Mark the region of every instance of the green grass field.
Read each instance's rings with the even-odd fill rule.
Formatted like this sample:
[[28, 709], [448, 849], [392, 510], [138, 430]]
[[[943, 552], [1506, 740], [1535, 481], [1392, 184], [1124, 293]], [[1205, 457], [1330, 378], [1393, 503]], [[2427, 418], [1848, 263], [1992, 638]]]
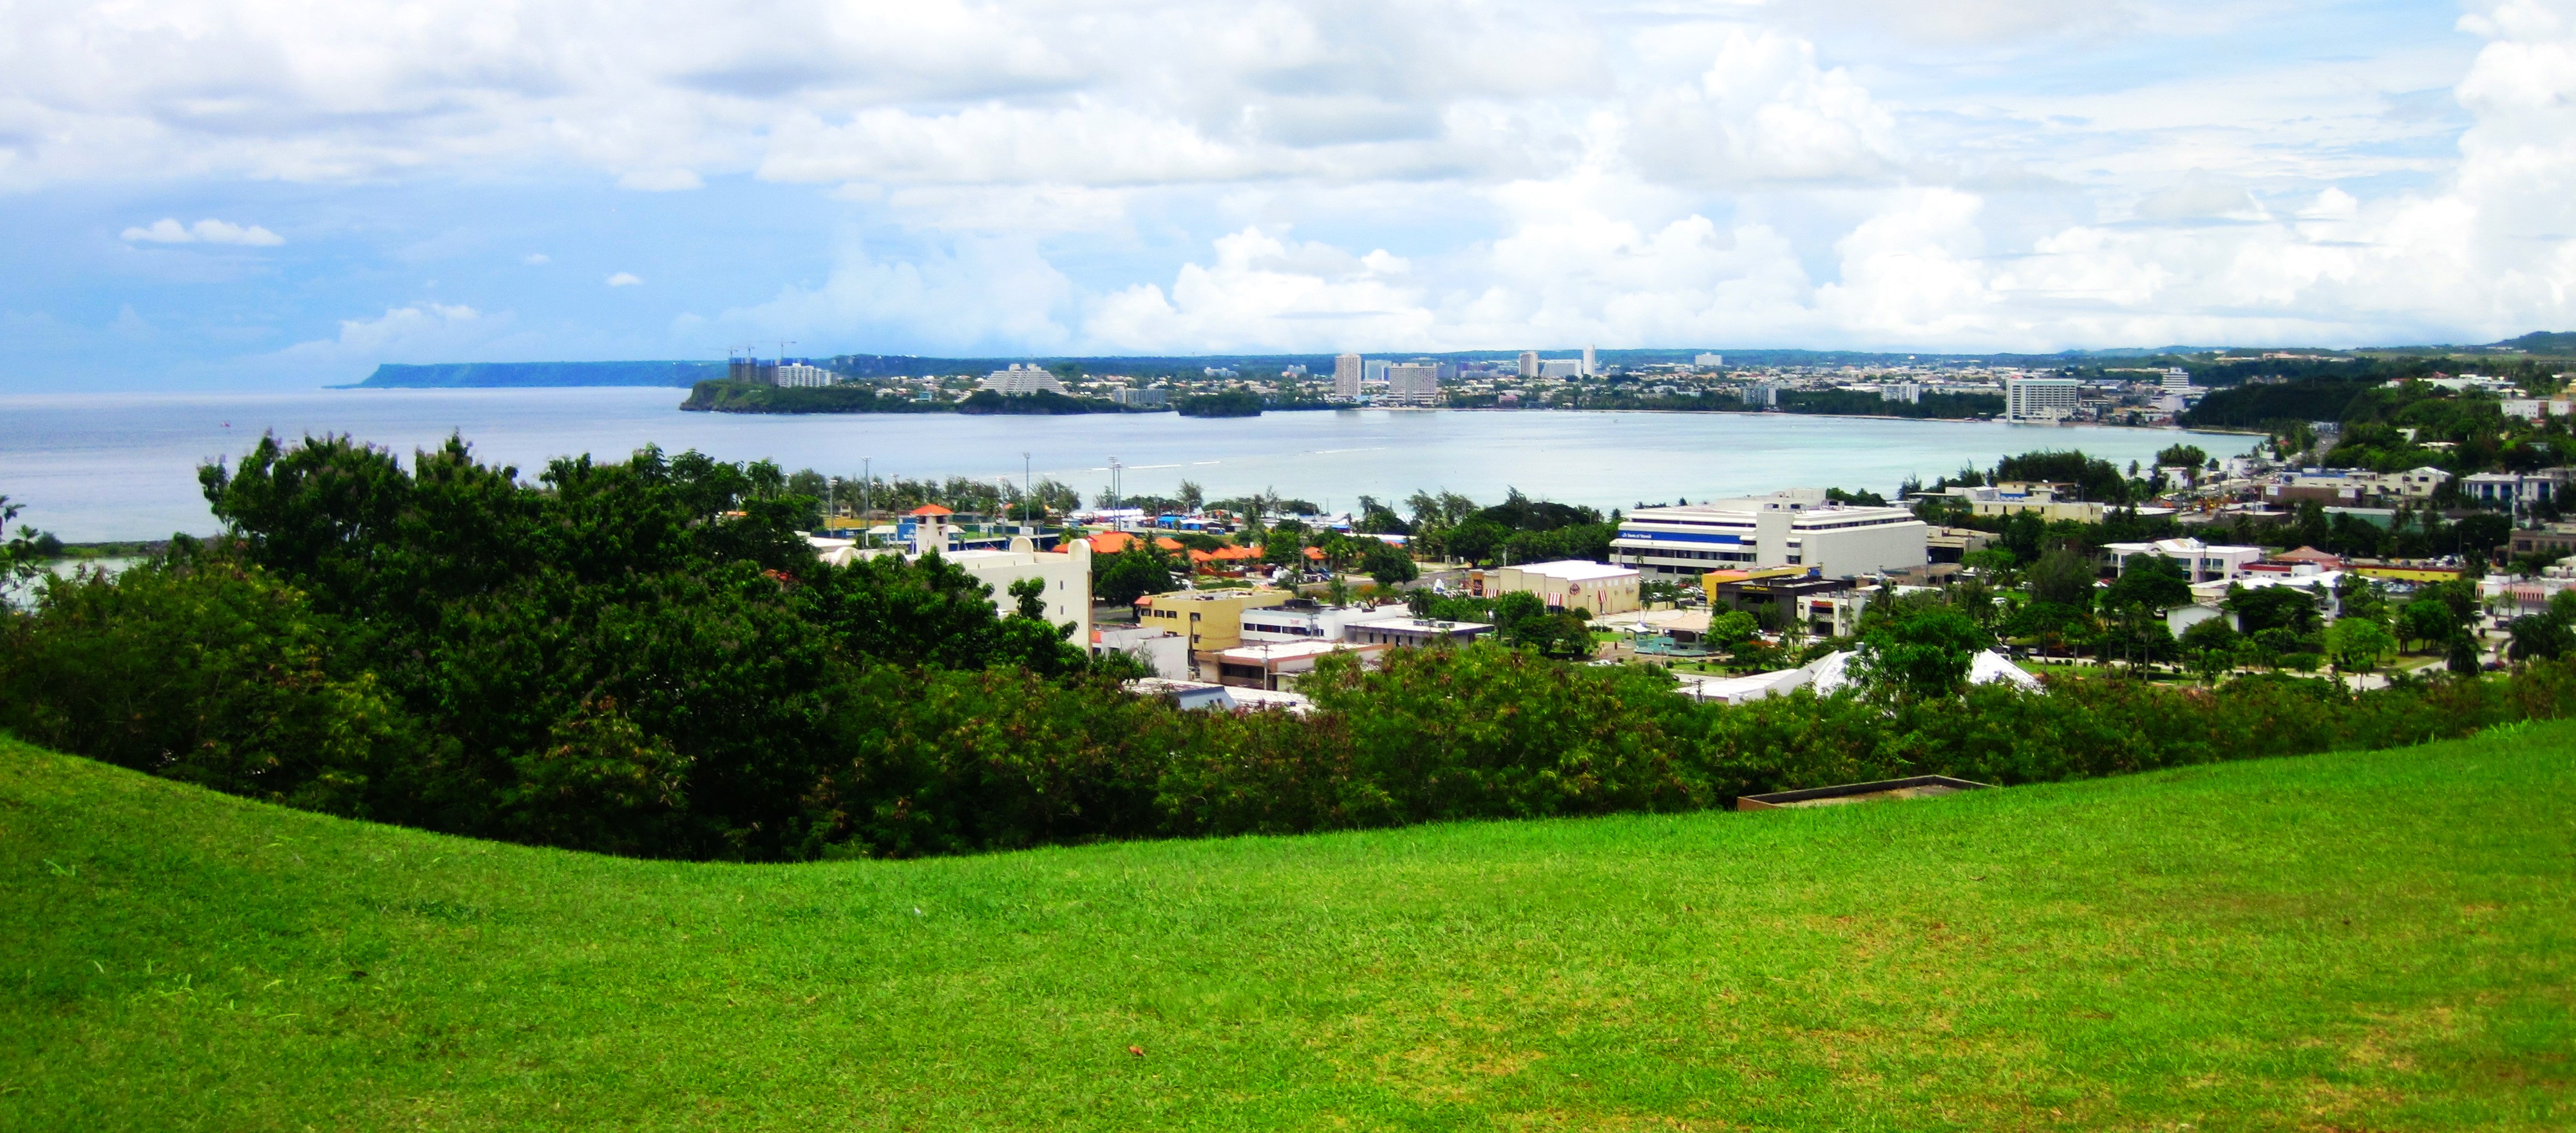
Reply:
[[2195, 768], [2123, 779], [1824, 810], [1459, 825], [1312, 837], [1118, 845], [932, 861], [753, 866], [648, 863], [476, 842], [289, 812], [0, 742], [0, 1129], [672, 1128], [879, 1129], [1417, 1128], [2359, 1130], [2576, 1128], [2576, 725], [2549, 725], [2416, 749]]

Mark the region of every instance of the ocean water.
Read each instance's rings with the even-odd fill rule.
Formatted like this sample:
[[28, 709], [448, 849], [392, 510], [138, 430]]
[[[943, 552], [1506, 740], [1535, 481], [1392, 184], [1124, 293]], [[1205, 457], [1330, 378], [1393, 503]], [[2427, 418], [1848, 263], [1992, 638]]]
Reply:
[[26, 506], [21, 518], [71, 541], [142, 539], [217, 530], [196, 483], [202, 463], [236, 458], [268, 431], [285, 438], [341, 432], [405, 455], [460, 433], [486, 461], [510, 464], [531, 480], [550, 458], [585, 453], [617, 459], [646, 444], [855, 477], [868, 460], [877, 476], [1056, 477], [1091, 499], [1109, 484], [1113, 457], [1129, 494], [1170, 494], [1187, 478], [1215, 499], [1266, 488], [1342, 511], [1364, 494], [1399, 499], [1418, 489], [1457, 491], [1486, 502], [1508, 491], [1604, 509], [1817, 485], [1890, 492], [1910, 474], [1925, 479], [2036, 448], [2078, 448], [2125, 466], [2187, 439], [2217, 456], [2242, 452], [2250, 438], [2156, 430], [1737, 414], [1375, 410], [1274, 413], [1243, 419], [1184, 419], [1171, 414], [1057, 417], [922, 415], [753, 416], [678, 412], [683, 391], [663, 387], [505, 390], [322, 390], [292, 393], [45, 395], [0, 398], [0, 493]]

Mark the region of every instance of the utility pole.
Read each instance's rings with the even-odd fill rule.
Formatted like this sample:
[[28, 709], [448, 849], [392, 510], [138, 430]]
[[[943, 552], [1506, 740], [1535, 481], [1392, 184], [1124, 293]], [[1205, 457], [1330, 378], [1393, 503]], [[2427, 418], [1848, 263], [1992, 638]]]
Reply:
[[1024, 525], [1028, 528], [1024, 533], [1032, 535], [1036, 534], [1036, 521], [1031, 518], [1030, 510], [1035, 503], [1031, 465], [1031, 453], [1023, 451], [1024, 465], [1023, 490], [1024, 497], [1023, 512]]
[[870, 525], [867, 516], [872, 509], [870, 505], [870, 493], [872, 486], [872, 458], [863, 458], [862, 497], [860, 521], [862, 528], [862, 543], [866, 543], [867, 537], [866, 533]]

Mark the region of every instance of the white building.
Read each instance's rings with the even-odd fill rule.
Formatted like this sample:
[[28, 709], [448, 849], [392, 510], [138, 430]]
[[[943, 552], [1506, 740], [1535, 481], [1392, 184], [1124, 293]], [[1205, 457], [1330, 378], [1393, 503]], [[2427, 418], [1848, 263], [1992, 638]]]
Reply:
[[1742, 387], [1739, 395], [1743, 404], [1769, 407], [1777, 405], [1780, 385], [1774, 382], [1751, 382]]
[[1391, 402], [1412, 405], [1434, 405], [1439, 401], [1438, 366], [1432, 363], [1389, 364], [1386, 371], [1388, 387], [1386, 396]]
[[1641, 508], [1626, 515], [1611, 545], [1612, 561], [1655, 577], [1698, 577], [1710, 571], [1804, 566], [1828, 578], [1849, 578], [1928, 565], [1929, 526], [1902, 507], [1848, 506], [1828, 501], [1821, 489], [1796, 489], [1771, 495], [1668, 507]]
[[1595, 348], [1588, 344], [1583, 350], [1581, 359], [1582, 365], [1582, 372], [1584, 376], [1593, 376], [1598, 374], [1595, 359]]
[[1382, 359], [1371, 359], [1363, 361], [1362, 368], [1363, 385], [1382, 385], [1386, 380], [1390, 362]]
[[802, 363], [783, 363], [776, 367], [776, 384], [781, 387], [820, 387], [832, 385], [836, 377], [832, 371]]
[[1696, 356], [1694, 362], [1695, 367], [1709, 369], [1719, 369], [1724, 367], [1724, 359], [1722, 354], [1714, 353], [1701, 353]]
[[1091, 548], [1087, 540], [1071, 540], [1063, 552], [1037, 552], [1026, 536], [1012, 538], [1009, 550], [965, 550], [944, 552], [942, 557], [992, 588], [992, 602], [1005, 617], [1016, 612], [1016, 601], [1009, 593], [1010, 584], [1034, 577], [1045, 584], [1045, 620], [1053, 625], [1075, 622], [1074, 643], [1088, 642], [1091, 635]]
[[1346, 353], [1336, 357], [1334, 374], [1336, 398], [1355, 400], [1360, 396], [1362, 383], [1364, 360], [1360, 354]]
[[2172, 560], [2182, 567], [2189, 583], [2235, 580], [2242, 576], [2246, 565], [2261, 561], [2265, 552], [2259, 547], [2203, 544], [2198, 538], [2163, 539], [2149, 543], [2111, 543], [2104, 547], [2112, 558], [2115, 573], [2125, 573], [2133, 560], [2143, 557], [2158, 557]]
[[1139, 408], [1159, 408], [1168, 405], [1167, 388], [1157, 386], [1144, 388], [1123, 388], [1112, 391], [1112, 400], [1123, 406]]
[[1538, 354], [1534, 351], [1523, 351], [1518, 356], [1518, 375], [1525, 378], [1534, 378], [1540, 376], [1540, 360]]
[[1241, 637], [1246, 642], [1339, 641], [1348, 639], [1350, 627], [1365, 622], [1409, 617], [1409, 612], [1405, 606], [1331, 608], [1302, 604], [1297, 606], [1246, 608], [1241, 615]]
[[1041, 391], [1062, 394], [1066, 391], [1055, 375], [1041, 366], [1012, 363], [1008, 369], [991, 372], [981, 383], [981, 388], [1007, 395], [1025, 395]]
[[1883, 383], [1878, 391], [1882, 401], [1912, 404], [1919, 404], [1922, 391], [1921, 383], [1910, 381]]
[[1139, 661], [1152, 676], [1173, 679], [1184, 679], [1193, 671], [1186, 636], [1158, 626], [1117, 626], [1097, 627], [1090, 635], [1091, 651], [1095, 655], [1117, 652], [1125, 653]]
[[1037, 552], [1028, 536], [1011, 537], [1008, 550], [966, 549], [941, 551], [938, 544], [954, 529], [931, 518], [912, 527], [913, 546], [908, 549], [885, 547], [860, 548], [850, 539], [807, 536], [821, 562], [844, 567], [859, 559], [898, 553], [915, 560], [934, 552], [992, 588], [991, 600], [997, 611], [1006, 617], [1017, 612], [1017, 600], [1008, 593], [1011, 583], [1032, 577], [1045, 583], [1045, 620], [1051, 624], [1076, 623], [1072, 641], [1077, 644], [1091, 641], [1091, 548], [1088, 541], [1075, 539], [1061, 552]]
[[1543, 359], [1538, 361], [1539, 372], [1537, 377], [1562, 379], [1580, 377], [1582, 370], [1582, 362], [1578, 359], [1567, 359], [1555, 360]]
[[2472, 474], [2462, 480], [2462, 495], [2483, 505], [2503, 506], [2517, 513], [2534, 504], [2555, 500], [2566, 487], [2569, 469], [2562, 467], [2520, 473], [2506, 472]]
[[2011, 377], [2006, 380], [2007, 421], [2054, 423], [2073, 417], [2080, 404], [2081, 384], [2079, 379], [2065, 378]]

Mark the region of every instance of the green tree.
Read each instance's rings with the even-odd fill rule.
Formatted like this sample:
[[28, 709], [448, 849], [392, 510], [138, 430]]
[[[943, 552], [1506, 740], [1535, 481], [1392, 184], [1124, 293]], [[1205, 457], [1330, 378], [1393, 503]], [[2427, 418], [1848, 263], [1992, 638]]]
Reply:
[[2034, 601], [2087, 610], [2093, 605], [2098, 573], [2091, 557], [2068, 546], [2058, 546], [2039, 556], [2027, 573], [2029, 588]]
[[2347, 617], [2334, 623], [2327, 631], [2327, 650], [2338, 668], [2345, 671], [2366, 673], [2375, 669], [2382, 658], [2397, 648], [2397, 642], [2387, 630], [2376, 622], [2363, 617]]
[[1096, 559], [1093, 574], [1094, 597], [1103, 604], [1126, 608], [1145, 595], [1173, 590], [1176, 565], [1171, 557], [1148, 543], [1140, 543], [1126, 550]]
[[1991, 646], [1991, 638], [1975, 621], [1946, 606], [1904, 611], [1883, 627], [1865, 637], [1856, 660], [1860, 683], [1873, 694], [1907, 704], [1953, 695], [1965, 687], [1976, 653]]
[[2158, 612], [2191, 603], [2192, 596], [2187, 575], [2179, 564], [2162, 556], [2137, 556], [2130, 559], [2125, 570], [2102, 591], [2101, 604], [2107, 609], [2123, 609], [2134, 606]]
[[1390, 592], [1402, 584], [1413, 582], [1419, 577], [1419, 567], [1405, 549], [1377, 540], [1365, 540], [1361, 554], [1362, 566], [1382, 592]]

